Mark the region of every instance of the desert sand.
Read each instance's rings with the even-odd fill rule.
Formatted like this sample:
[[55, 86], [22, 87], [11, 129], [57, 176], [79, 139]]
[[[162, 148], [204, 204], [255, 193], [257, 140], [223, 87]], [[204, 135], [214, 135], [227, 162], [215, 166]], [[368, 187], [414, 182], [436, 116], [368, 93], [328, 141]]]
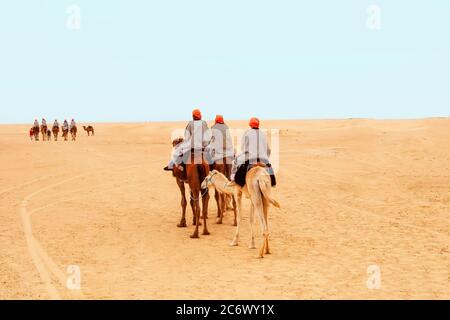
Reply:
[[[229, 247], [235, 229], [232, 225], [232, 212], [226, 212], [224, 225], [215, 225], [216, 205], [211, 197], [209, 215], [209, 235], [196, 239], [189, 238], [192, 228], [192, 213], [188, 207], [188, 228], [176, 228], [181, 213], [179, 191], [171, 174], [162, 170], [171, 155], [170, 134], [174, 128], [184, 128], [184, 123], [95, 124], [96, 137], [89, 137], [80, 129], [77, 142], [30, 142], [28, 135], [29, 125], [0, 125], [0, 299], [350, 299], [450, 299], [450, 118], [413, 120], [371, 120], [365, 119], [290, 121], [262, 121], [263, 127], [280, 129], [280, 167], [277, 187], [271, 192], [282, 206], [281, 211], [272, 207], [269, 215], [272, 254], [262, 259], [255, 259], [256, 251], [248, 249], [250, 231], [248, 224], [249, 200], [244, 199], [243, 220], [240, 247]], [[66, 284], [70, 265], [79, 266], [81, 273], [81, 290], [69, 290]], [[375, 264], [380, 270], [380, 288], [367, 287], [368, 267]], [[246, 128], [246, 122], [229, 122], [231, 128]]]

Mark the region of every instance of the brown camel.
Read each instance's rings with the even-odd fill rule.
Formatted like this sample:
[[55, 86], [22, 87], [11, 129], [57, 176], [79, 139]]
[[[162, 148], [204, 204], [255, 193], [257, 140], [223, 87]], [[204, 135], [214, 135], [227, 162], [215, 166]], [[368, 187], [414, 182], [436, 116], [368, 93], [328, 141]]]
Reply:
[[233, 240], [230, 245], [234, 246], [238, 245], [240, 222], [241, 224], [242, 193], [245, 192], [249, 197], [251, 201], [250, 223], [251, 229], [251, 240], [250, 249], [256, 248], [253, 227], [255, 211], [260, 221], [261, 231], [263, 237], [257, 258], [263, 258], [264, 254], [270, 254], [269, 245], [268, 211], [270, 203], [280, 209], [279, 203], [270, 196], [271, 184], [270, 176], [265, 169], [263, 164], [258, 164], [248, 171], [246, 178], [246, 185], [242, 188], [234, 182], [230, 182], [224, 175], [216, 170], [211, 171], [202, 183], [202, 187], [206, 187], [210, 185], [220, 192], [234, 196], [237, 201], [237, 209], [238, 221], [235, 235]]
[[[234, 226], [237, 226], [237, 224], [236, 201], [234, 197], [223, 193], [221, 193], [215, 190], [215, 198], [217, 205], [218, 210], [217, 219], [217, 224], [223, 224], [223, 218], [224, 214], [228, 208], [227, 202], [231, 197], [233, 204], [232, 208], [234, 212]], [[230, 164], [228, 159], [225, 156], [221, 161], [217, 161], [213, 164], [212, 168], [223, 174], [223, 175], [229, 179], [231, 174], [232, 164]]]
[[44, 141], [46, 141], [47, 137], [47, 129], [48, 129], [46, 125], [41, 125], [41, 132], [43, 140]]
[[[193, 223], [195, 227], [194, 233], [189, 237], [194, 238], [199, 238], [200, 214], [200, 198], [202, 199], [203, 235], [208, 235], [210, 234], [207, 228], [207, 219], [209, 196], [208, 188], [201, 188], [201, 183], [205, 177], [209, 174], [209, 166], [203, 158], [203, 154], [197, 154], [191, 151], [190, 159], [191, 161], [184, 166], [178, 167], [174, 167], [173, 176], [175, 177], [182, 196], [181, 204], [182, 208], [182, 216], [180, 222], [177, 226], [180, 227], [186, 227], [186, 211], [187, 203], [185, 191], [185, 184], [188, 184], [190, 191], [190, 204], [193, 211]], [[173, 141], [173, 146], [175, 147], [183, 141], [182, 137]]]
[[75, 141], [76, 140], [77, 132], [77, 127], [75, 126], [71, 128], [70, 127], [70, 132], [72, 137], [72, 141]]
[[52, 129], [53, 134], [54, 136], [54, 140], [57, 141], [58, 139], [59, 132], [60, 130], [58, 126], [54, 126]]
[[64, 127], [61, 127], [62, 135], [62, 136], [64, 139], [64, 141], [68, 141], [68, 137], [69, 129], [64, 129]]
[[83, 126], [83, 128], [87, 133], [89, 137], [92, 132], [92, 136], [94, 136], [94, 130], [93, 126], [89, 125], [90, 126]]
[[39, 135], [40, 131], [39, 127], [33, 127], [33, 134], [35, 141], [39, 141]]

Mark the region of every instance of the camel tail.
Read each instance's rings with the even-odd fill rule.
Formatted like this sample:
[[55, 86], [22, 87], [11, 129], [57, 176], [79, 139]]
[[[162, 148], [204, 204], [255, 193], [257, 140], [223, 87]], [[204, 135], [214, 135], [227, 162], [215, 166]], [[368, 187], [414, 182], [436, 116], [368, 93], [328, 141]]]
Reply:
[[271, 198], [270, 193], [270, 182], [266, 181], [263, 181], [259, 179], [258, 181], [259, 187], [265, 199], [275, 207], [280, 209], [281, 207], [280, 205], [275, 199]]

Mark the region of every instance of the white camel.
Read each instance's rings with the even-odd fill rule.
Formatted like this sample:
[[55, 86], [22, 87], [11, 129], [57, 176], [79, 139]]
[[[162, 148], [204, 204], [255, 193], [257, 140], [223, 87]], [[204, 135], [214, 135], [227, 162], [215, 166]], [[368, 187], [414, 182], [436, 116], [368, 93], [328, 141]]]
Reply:
[[258, 165], [248, 171], [246, 178], [246, 184], [243, 188], [234, 182], [230, 182], [224, 175], [216, 170], [212, 170], [202, 183], [202, 188], [212, 186], [220, 193], [234, 196], [237, 203], [236, 214], [237, 212], [237, 223], [236, 232], [234, 238], [230, 244], [232, 246], [238, 246], [239, 234], [241, 219], [242, 195], [244, 191], [249, 197], [251, 201], [250, 221], [251, 233], [251, 242], [249, 247], [252, 249], [256, 248], [255, 243], [255, 238], [253, 228], [255, 212], [259, 218], [262, 236], [263, 236], [258, 256], [258, 258], [263, 258], [264, 254], [270, 254], [269, 245], [268, 211], [270, 203], [280, 209], [279, 203], [270, 196], [271, 186], [271, 181], [270, 176], [264, 167]]

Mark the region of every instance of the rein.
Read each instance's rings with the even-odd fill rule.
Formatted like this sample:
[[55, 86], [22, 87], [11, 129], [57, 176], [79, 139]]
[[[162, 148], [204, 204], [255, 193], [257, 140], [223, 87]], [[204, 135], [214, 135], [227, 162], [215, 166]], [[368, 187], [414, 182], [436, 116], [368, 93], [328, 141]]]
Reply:
[[213, 184], [212, 181], [213, 176], [217, 174], [217, 172], [214, 172], [213, 174], [207, 177], [206, 178], [206, 185], [208, 188], [208, 184]]
[[[217, 172], [214, 172], [213, 174], [205, 179], [206, 181], [206, 186], [208, 187], [209, 184], [215, 184], [212, 181], [212, 179], [216, 174], [217, 176]], [[223, 189], [227, 189], [227, 188], [231, 182], [232, 181], [228, 181], [224, 183], [223, 188]]]
[[204, 197], [208, 192], [208, 188], [203, 189], [206, 191], [200, 193], [202, 194], [197, 198], [191, 196], [193, 195], [190, 193], [190, 199], [194, 201], [198, 201], [199, 199]]

